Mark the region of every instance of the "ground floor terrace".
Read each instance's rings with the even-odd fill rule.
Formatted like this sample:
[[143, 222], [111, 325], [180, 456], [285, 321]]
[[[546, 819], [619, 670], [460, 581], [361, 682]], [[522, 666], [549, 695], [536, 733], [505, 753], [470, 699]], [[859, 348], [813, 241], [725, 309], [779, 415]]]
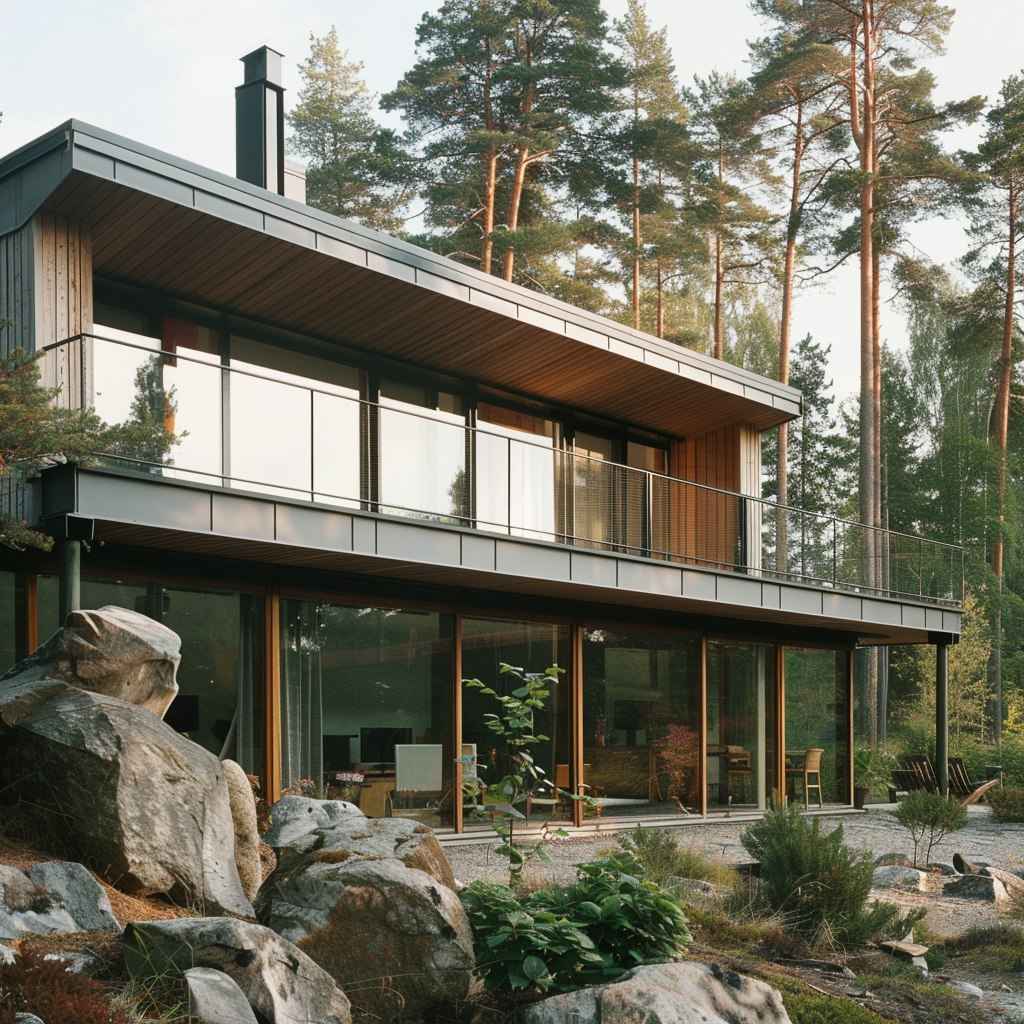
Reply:
[[[370, 816], [406, 816], [454, 834], [486, 830], [499, 796], [493, 785], [513, 767], [514, 751], [488, 724], [499, 708], [494, 697], [463, 683], [474, 678], [504, 694], [520, 685], [501, 665], [538, 673], [553, 668], [557, 678], [535, 713], [535, 741], [527, 748], [546, 779], [519, 808], [533, 827], [550, 820], [578, 828], [759, 813], [781, 791], [813, 808], [841, 808], [852, 803], [851, 755], [857, 649], [837, 635], [784, 633], [750, 622], [699, 619], [647, 610], [560, 601], [512, 601], [470, 592], [433, 593], [385, 581], [348, 579], [335, 590], [320, 578], [315, 589], [254, 581], [267, 574], [226, 565], [185, 566], [185, 560], [165, 555], [132, 560], [97, 546], [83, 556], [74, 607], [123, 606], [162, 621], [183, 639], [178, 694], [166, 721], [220, 757], [232, 757], [257, 776], [270, 800], [287, 791], [351, 799]], [[60, 560], [46, 560], [0, 573], [0, 672], [57, 629], [62, 599]]]

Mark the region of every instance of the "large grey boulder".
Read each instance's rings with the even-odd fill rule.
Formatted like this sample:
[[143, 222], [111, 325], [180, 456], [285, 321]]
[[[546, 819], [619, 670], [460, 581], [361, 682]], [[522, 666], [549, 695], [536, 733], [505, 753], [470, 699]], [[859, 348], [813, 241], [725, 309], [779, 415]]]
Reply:
[[185, 990], [190, 1024], [258, 1024], [256, 1017], [242, 990], [230, 976], [216, 969], [204, 967], [196, 967], [184, 971]]
[[519, 1014], [520, 1024], [560, 1024], [574, 1020], [582, 1024], [735, 1024], [791, 1024], [780, 993], [765, 983], [713, 965], [691, 962], [680, 962], [638, 967], [620, 981], [553, 996], [527, 1006]]
[[11, 798], [19, 799], [41, 833], [58, 836], [80, 859], [127, 893], [165, 894], [178, 903], [252, 918], [253, 909], [241, 886], [234, 856], [234, 829], [223, 769], [218, 758], [171, 728], [146, 709], [109, 696], [69, 687], [35, 708], [11, 730], [0, 730], [0, 787]]
[[408, 866], [396, 857], [368, 852], [383, 840], [366, 832], [351, 837], [351, 848], [322, 849], [288, 861], [264, 884], [257, 902], [261, 921], [297, 944], [334, 977], [360, 1011], [386, 1021], [401, 1018], [421, 1019], [434, 1007], [459, 1003], [469, 995], [475, 963], [471, 928], [465, 911], [455, 892], [426, 871]]
[[946, 896], [968, 899], [980, 900], [994, 903], [998, 908], [1009, 904], [1010, 898], [1005, 887], [1001, 881], [988, 875], [972, 874], [965, 874], [944, 885], [943, 891]]
[[37, 863], [26, 871], [0, 864], [0, 938], [19, 939], [31, 934], [49, 934], [79, 932], [120, 931], [120, 926], [113, 913], [106, 892], [84, 865], [68, 862]]
[[262, 838], [280, 857], [282, 851], [305, 852], [316, 844], [316, 838], [311, 838], [318, 830], [332, 828], [347, 819], [366, 820], [362, 811], [354, 804], [347, 801], [333, 800], [322, 800], [296, 795], [288, 795], [282, 797], [270, 810], [271, 826]]
[[180, 639], [176, 633], [145, 615], [116, 606], [107, 606], [99, 609], [74, 611], [69, 614], [65, 624], [31, 656], [9, 670], [0, 680], [0, 724], [13, 725], [39, 705], [70, 686], [113, 697], [144, 708], [162, 718], [178, 692], [176, 676], [180, 660]]
[[319, 1024], [351, 1024], [350, 1002], [328, 974], [291, 943], [266, 927], [229, 918], [199, 918], [133, 923], [124, 932], [125, 963], [132, 977], [146, 978], [185, 973], [196, 967], [207, 967], [226, 974], [235, 982], [259, 1020], [267, 1024], [294, 1024], [307, 1021]]
[[925, 891], [927, 887], [927, 873], [914, 868], [895, 865], [878, 867], [874, 869], [872, 880], [872, 887], [876, 889], [896, 889], [914, 891]]
[[397, 859], [406, 866], [426, 872], [447, 888], [454, 888], [455, 883], [451, 865], [432, 831], [421, 823], [405, 818], [366, 818], [355, 806], [342, 801], [319, 801], [301, 797], [285, 797], [271, 809], [272, 826], [264, 838], [277, 855], [279, 868], [286, 869], [298, 862], [361, 859]]
[[254, 899], [263, 879], [255, 796], [244, 769], [236, 761], [225, 759], [222, 764], [228, 795], [234, 834], [234, 857], [243, 890], [250, 901]]

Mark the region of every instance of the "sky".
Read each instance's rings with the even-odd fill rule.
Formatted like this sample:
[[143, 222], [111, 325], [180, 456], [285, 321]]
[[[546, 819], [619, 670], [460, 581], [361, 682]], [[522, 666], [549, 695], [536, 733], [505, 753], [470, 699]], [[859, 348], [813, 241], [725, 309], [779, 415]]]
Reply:
[[[285, 53], [285, 83], [293, 100], [298, 79], [296, 64], [307, 54], [309, 33], [322, 34], [334, 25], [351, 58], [363, 61], [368, 87], [377, 94], [392, 87], [414, 60], [416, 25], [424, 9], [438, 7], [438, 0], [274, 0], [101, 0], [3, 0], [4, 32], [0, 47], [0, 154], [8, 153], [72, 116], [226, 173], [234, 173], [234, 87], [241, 82], [240, 56], [265, 43]], [[928, 62], [938, 79], [939, 99], [996, 94], [1002, 79], [1024, 67], [1024, 0], [950, 0], [958, 9], [945, 54]], [[653, 23], [667, 26], [681, 82], [716, 69], [744, 72], [747, 42], [761, 31], [745, 0], [647, 0]], [[856, 392], [858, 372], [857, 268], [852, 265], [798, 295], [794, 317], [795, 337], [808, 333], [831, 345], [834, 383], [840, 397]], [[914, 226], [911, 239], [921, 253], [942, 264], [953, 265], [966, 246], [962, 227], [953, 212]], [[907, 340], [904, 318], [887, 291], [883, 293], [883, 339], [898, 348]], [[610, 16], [621, 16], [627, 0], [602, 0]], [[978, 129], [967, 129], [952, 142], [967, 147], [975, 141]]]

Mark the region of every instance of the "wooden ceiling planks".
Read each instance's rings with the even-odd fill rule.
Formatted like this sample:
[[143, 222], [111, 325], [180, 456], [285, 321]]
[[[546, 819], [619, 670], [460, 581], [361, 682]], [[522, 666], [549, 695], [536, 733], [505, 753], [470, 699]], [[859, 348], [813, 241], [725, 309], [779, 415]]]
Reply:
[[50, 199], [56, 208], [94, 221], [95, 270], [100, 274], [167, 292], [176, 298], [396, 358], [459, 376], [680, 437], [733, 422], [743, 422], [762, 429], [778, 423], [785, 415], [771, 407], [502, 314], [492, 310], [187, 207], [113, 183], [73, 174]]

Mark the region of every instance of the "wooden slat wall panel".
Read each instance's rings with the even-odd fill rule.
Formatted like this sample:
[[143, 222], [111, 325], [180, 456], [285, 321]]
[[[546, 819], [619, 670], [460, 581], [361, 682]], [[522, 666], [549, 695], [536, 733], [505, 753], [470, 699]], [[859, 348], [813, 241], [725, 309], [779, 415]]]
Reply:
[[[676, 485], [672, 494], [670, 536], [674, 553], [697, 564], [704, 562], [727, 567], [734, 561], [738, 525], [736, 498], [695, 487]], [[672, 443], [670, 454], [670, 475], [695, 483], [734, 492], [741, 490], [741, 427], [728, 426]]]

